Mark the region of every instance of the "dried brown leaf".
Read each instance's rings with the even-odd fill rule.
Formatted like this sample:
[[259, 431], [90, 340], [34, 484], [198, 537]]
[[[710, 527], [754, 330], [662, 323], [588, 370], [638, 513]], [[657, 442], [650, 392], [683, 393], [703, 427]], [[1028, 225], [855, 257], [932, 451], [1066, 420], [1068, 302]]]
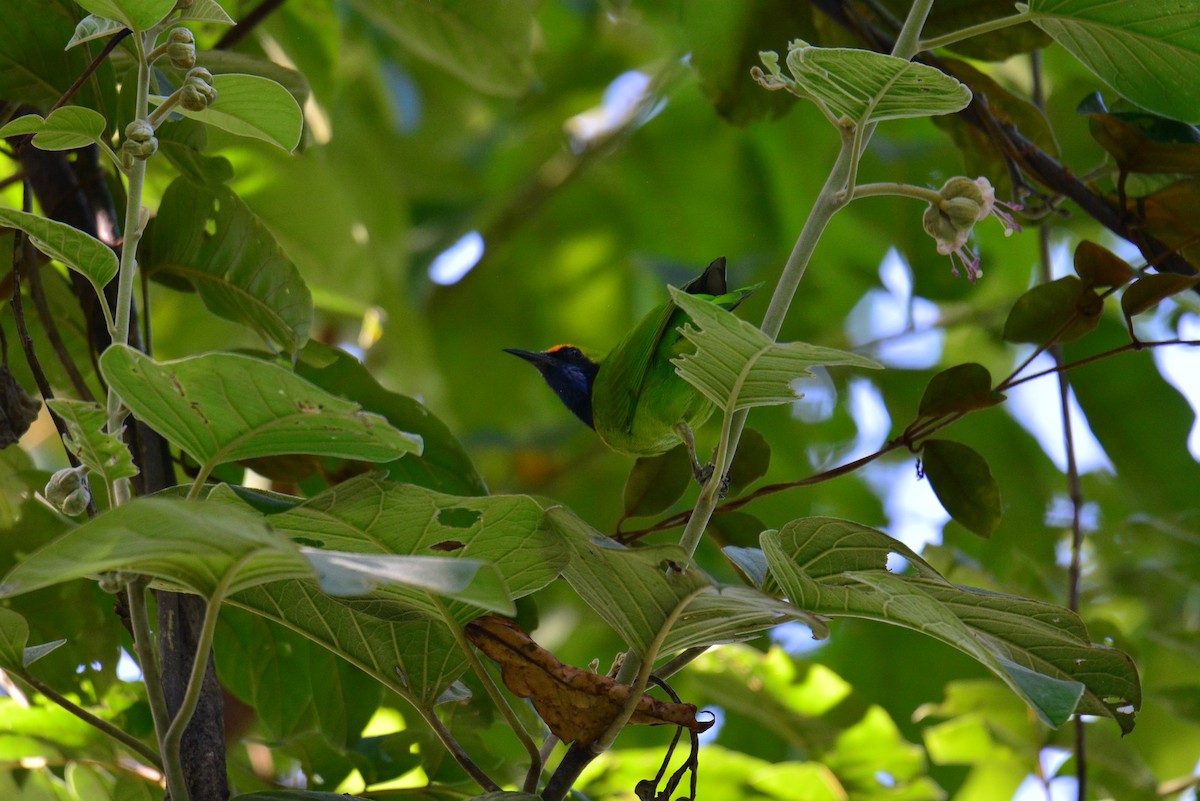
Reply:
[[[618, 684], [614, 679], [561, 663], [553, 654], [539, 646], [513, 622], [485, 615], [464, 627], [467, 638], [486, 655], [501, 666], [502, 678], [509, 690], [520, 697], [530, 698], [538, 713], [553, 733], [565, 743], [577, 742], [586, 745], [596, 741], [614, 721], [629, 698], [632, 688], [628, 685]], [[683, 726], [697, 733], [711, 728], [712, 721], [702, 722], [696, 720], [697, 709], [694, 705], [664, 702], [643, 694], [629, 724]]]

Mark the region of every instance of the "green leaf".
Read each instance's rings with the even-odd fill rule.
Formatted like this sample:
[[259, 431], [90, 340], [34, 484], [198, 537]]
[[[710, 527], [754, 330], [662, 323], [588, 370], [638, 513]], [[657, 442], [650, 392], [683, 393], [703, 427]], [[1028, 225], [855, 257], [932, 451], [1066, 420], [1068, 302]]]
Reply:
[[293, 354], [303, 346], [309, 335], [313, 315], [311, 293], [296, 268], [277, 243], [273, 234], [233, 191], [224, 186], [200, 185], [180, 176], [166, 190], [157, 215], [147, 232], [141, 259], [148, 276], [162, 280], [181, 279], [194, 287], [210, 311], [256, 330], [266, 340]]
[[1065, 342], [1080, 338], [1096, 328], [1103, 308], [1103, 300], [1088, 286], [1076, 276], [1069, 275], [1053, 281], [1033, 287], [1018, 298], [1006, 320], [1003, 332], [1004, 339], [1011, 342], [1047, 343], [1053, 340]]
[[925, 441], [922, 451], [922, 462], [924, 473], [942, 505], [955, 520], [974, 533], [985, 538], [990, 537], [999, 525], [1002, 513], [999, 488], [984, 458], [970, 447], [954, 441], [933, 439]]
[[778, 71], [777, 56], [763, 59], [771, 74], [766, 83], [770, 88], [789, 88], [801, 96], [811, 98], [834, 120], [848, 120], [860, 127], [883, 120], [934, 116], [960, 111], [968, 105], [972, 97], [970, 89], [956, 79], [935, 68], [896, 57], [859, 49], [814, 47], [798, 39], [789, 45], [786, 63], [795, 81], [789, 81]]
[[477, 560], [426, 556], [381, 556], [377, 554], [363, 555], [302, 547], [302, 552], [316, 572], [321, 589], [330, 595], [355, 597], [372, 594], [383, 585], [421, 591], [462, 602], [486, 611], [515, 616], [516, 608], [500, 574], [492, 565]]
[[40, 149], [50, 151], [69, 150], [103, 142], [106, 122], [103, 116], [93, 110], [78, 106], [64, 106], [54, 111], [45, 119], [34, 113], [19, 117], [0, 129], [0, 138], [34, 133], [32, 143]]
[[410, 612], [387, 620], [371, 613], [372, 605], [347, 602], [325, 595], [313, 581], [283, 581], [252, 588], [229, 599], [229, 603], [275, 621], [315, 642], [370, 675], [377, 681], [423, 708], [432, 708], [443, 693], [467, 668], [466, 660], [445, 620], [418, 612]]
[[364, 365], [346, 351], [311, 341], [304, 348], [296, 365], [297, 374], [322, 388], [360, 404], [365, 410], [383, 415], [394, 427], [420, 436], [423, 442], [422, 452], [382, 465], [392, 480], [416, 484], [436, 491], [459, 495], [485, 495], [487, 491], [470, 458], [459, 441], [445, 423], [417, 400], [385, 389]]
[[378, 706], [383, 686], [326, 649], [287, 629], [246, 611], [226, 607], [219, 618], [213, 652], [221, 685], [255, 710], [270, 739], [280, 741], [317, 726], [332, 744], [342, 746], [356, 738]]
[[970, 362], [945, 369], [930, 379], [921, 398], [921, 404], [916, 413], [923, 417], [937, 417], [958, 412], [969, 412], [994, 406], [1004, 400], [1004, 394], [992, 391], [992, 374], [981, 364]]
[[683, 335], [696, 346], [696, 352], [671, 360], [678, 374], [694, 386], [727, 414], [741, 408], [788, 403], [798, 399], [792, 383], [798, 378], [811, 375], [808, 368], [813, 366], [846, 365], [868, 368], [881, 368], [876, 362], [855, 354], [800, 342], [777, 344], [759, 329], [717, 306], [671, 287], [672, 300], [688, 314], [694, 324], [683, 327]]
[[[792, 602], [821, 615], [858, 617], [896, 624], [930, 636], [965, 652], [993, 672], [1030, 705], [1047, 725], [1060, 726], [1070, 713], [1071, 697], [1079, 699], [1073, 712], [1102, 715], [1116, 721], [1125, 733], [1132, 729], [1141, 700], [1140, 684], [1131, 659], [1118, 650], [1090, 644], [1083, 623], [1070, 610], [1041, 602], [957, 586], [946, 581], [915, 552], [885, 534], [853, 522], [828, 518], [810, 518], [793, 521], [778, 532], [763, 532], [762, 546], [772, 573]], [[904, 557], [916, 571], [917, 577], [897, 576], [885, 570], [889, 553]]]
[[792, 107], [794, 101], [780, 94], [763, 92], [747, 78], [752, 67], [758, 64], [758, 53], [767, 41], [786, 42], [785, 34], [813, 39], [818, 36], [810, 8], [783, 0], [764, 0], [757, 2], [728, 2], [724, 0], [693, 0], [679, 7], [686, 50], [691, 54], [690, 63], [698, 75], [700, 89], [722, 118], [736, 125], [747, 125], [755, 121], [780, 117]]
[[99, 475], [106, 484], [122, 478], [131, 478], [140, 472], [133, 461], [132, 454], [119, 435], [103, 432], [107, 422], [107, 412], [96, 403], [69, 399], [55, 398], [47, 402], [49, 407], [62, 418], [67, 426], [69, 435], [65, 440], [66, 447], [90, 470]]
[[[429, 590], [462, 602], [448, 606], [452, 616], [465, 623], [485, 610], [513, 613], [512, 599], [525, 596], [553, 582], [567, 561], [567, 551], [556, 536], [542, 527], [543, 511], [532, 499], [521, 496], [458, 497], [440, 494], [412, 485], [388, 482], [375, 475], [362, 475], [331, 488], [299, 506], [270, 518], [273, 527], [302, 545], [336, 551], [343, 566], [369, 571], [373, 561], [382, 566], [391, 563], [412, 589], [393, 587], [375, 597], [387, 599], [390, 608], [435, 614], [438, 610], [428, 599]], [[310, 549], [305, 553], [325, 567], [331, 564]], [[420, 581], [436, 582], [422, 589]]]
[[[26, 103], [39, 108], [50, 108], [88, 67], [91, 56], [82, 48], [64, 53], [63, 46], [71, 36], [79, 17], [78, 6], [63, 0], [6, 0], [3, 5], [4, 23], [0, 37], [0, 97], [11, 103]], [[115, 100], [115, 79], [112, 66], [107, 60], [96, 71], [92, 79], [83, 85], [74, 97], [74, 103], [98, 109], [104, 109], [108, 101]]]
[[95, 15], [117, 21], [136, 32], [146, 31], [164, 19], [174, 8], [176, 0], [78, 0], [78, 4], [91, 13]]
[[270, 528], [261, 516], [231, 503], [197, 502], [148, 496], [111, 510], [62, 535], [15, 566], [3, 580], [3, 595], [11, 596], [106, 571], [133, 571], [151, 576], [171, 585], [208, 597], [220, 592], [234, 592], [264, 582], [314, 575], [296, 545]]
[[99, 240], [71, 226], [36, 215], [6, 208], [0, 208], [0, 223], [20, 229], [28, 235], [31, 241], [40, 251], [80, 273], [92, 283], [98, 294], [102, 294], [104, 286], [117, 274], [119, 267], [118, 260], [111, 248]]
[[1137, 273], [1122, 259], [1107, 249], [1092, 241], [1083, 240], [1077, 245], [1073, 258], [1074, 270], [1088, 286], [1118, 287], [1132, 281]]
[[535, 2], [531, 0], [475, 0], [467, 5], [426, 3], [422, 0], [352, 0], [351, 5], [372, 23], [372, 28], [398, 42], [412, 53], [481, 92], [501, 97], [517, 97], [527, 92], [534, 79], [533, 51]]
[[827, 635], [825, 624], [807, 612], [748, 587], [717, 585], [691, 562], [683, 550], [672, 544], [629, 549], [598, 533], [563, 507], [554, 507], [546, 512], [547, 522], [560, 532], [572, 555], [563, 577], [588, 605], [640, 654], [646, 655], [666, 626], [669, 630], [657, 652], [658, 656], [693, 646], [747, 640], [778, 624], [794, 619], [809, 626], [817, 638]]
[[79, 44], [106, 37], [126, 28], [124, 24], [115, 20], [93, 14], [90, 14], [76, 25], [74, 33], [66, 46], [67, 50]]
[[[286, 89], [301, 109], [311, 95], [311, 88], [304, 75], [296, 70], [272, 61], [266, 57], [230, 50], [207, 50], [197, 53], [197, 65], [208, 69], [215, 76], [230, 74], [257, 76], [274, 82]], [[204, 115], [198, 115], [193, 119], [202, 120]], [[216, 103], [220, 103], [219, 95]]]
[[[214, 74], [212, 86], [217, 92], [216, 99], [211, 106], [201, 111], [191, 111], [177, 104], [171, 111], [237, 135], [258, 139], [290, 152], [298, 146], [303, 128], [303, 114], [296, 100], [288, 90], [273, 80], [255, 75], [239, 74]], [[150, 101], [157, 105], [166, 99], [160, 96], [151, 96]]]
[[766, 474], [769, 468], [771, 455], [771, 448], [765, 437], [755, 429], [748, 428], [743, 430], [736, 452], [727, 475], [729, 483], [725, 494], [730, 497], [738, 495], [750, 485]]
[[24, 653], [29, 634], [29, 627], [24, 617], [11, 609], [0, 607], [0, 669], [20, 673], [25, 667]]
[[628, 518], [650, 516], [665, 511], [681, 497], [688, 487], [692, 479], [690, 458], [684, 446], [680, 445], [662, 454], [637, 459], [625, 484], [623, 495], [623, 516]]
[[1124, 0], [1118, 3], [1089, 0], [1030, 0], [1028, 7], [1032, 21], [1071, 53], [1091, 71], [1127, 99], [1158, 114], [1189, 122], [1200, 122], [1200, 87], [1193, 81], [1164, 81], [1162, 76], [1194, 74], [1200, 68], [1200, 16], [1187, 4], [1179, 6], [1180, 12], [1169, 13], [1159, 0]]
[[1122, 311], [1128, 319], [1154, 307], [1163, 300], [1200, 284], [1200, 276], [1186, 276], [1169, 273], [1145, 274], [1126, 289], [1121, 298]]
[[420, 437], [396, 430], [381, 416], [363, 412], [359, 406], [322, 391], [282, 367], [245, 356], [217, 353], [160, 363], [129, 347], [112, 345], [100, 358], [101, 373], [134, 414], [198, 461], [205, 473], [221, 463], [286, 453], [324, 455], [384, 463], [410, 451], [421, 452]]
[[211, 23], [226, 25], [235, 25], [236, 23], [221, 6], [216, 0], [194, 0], [189, 6], [181, 11], [179, 21], [191, 21]]

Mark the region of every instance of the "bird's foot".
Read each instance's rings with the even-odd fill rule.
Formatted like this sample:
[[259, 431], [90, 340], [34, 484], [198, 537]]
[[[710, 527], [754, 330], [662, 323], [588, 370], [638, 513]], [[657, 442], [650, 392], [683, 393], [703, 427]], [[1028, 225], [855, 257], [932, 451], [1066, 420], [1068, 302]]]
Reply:
[[[702, 466], [696, 461], [693, 466], [693, 473], [696, 480], [703, 488], [712, 477], [715, 468], [713, 464], [709, 463]], [[724, 499], [731, 483], [731, 477], [726, 473], [721, 479], [718, 487], [717, 494], [718, 499]]]

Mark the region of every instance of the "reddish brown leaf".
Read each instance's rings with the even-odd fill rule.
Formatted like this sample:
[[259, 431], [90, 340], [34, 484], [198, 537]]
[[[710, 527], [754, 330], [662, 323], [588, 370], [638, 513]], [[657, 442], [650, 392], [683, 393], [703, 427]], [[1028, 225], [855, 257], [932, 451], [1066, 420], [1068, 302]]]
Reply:
[[[632, 688], [608, 677], [561, 663], [553, 654], [539, 646], [513, 622], [485, 615], [464, 627], [467, 638], [486, 655], [501, 666], [503, 683], [517, 696], [531, 699], [535, 709], [553, 733], [565, 743], [577, 742], [586, 745], [596, 741], [613, 722], [629, 698]], [[663, 702], [643, 694], [629, 723], [647, 725], [667, 724], [687, 727], [696, 733], [706, 731], [713, 723], [696, 721], [695, 705]]]

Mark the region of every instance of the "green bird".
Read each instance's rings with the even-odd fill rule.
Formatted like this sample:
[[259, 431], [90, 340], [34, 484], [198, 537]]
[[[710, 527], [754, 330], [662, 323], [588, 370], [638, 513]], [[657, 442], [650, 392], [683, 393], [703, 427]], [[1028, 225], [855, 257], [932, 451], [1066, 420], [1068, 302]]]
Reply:
[[[713, 403], [676, 374], [672, 359], [696, 349], [679, 331], [691, 319], [670, 300], [652, 311], [598, 363], [574, 345], [563, 344], [538, 353], [509, 347], [504, 350], [534, 365], [565, 406], [598, 434], [603, 442], [616, 451], [636, 456], [651, 456], [670, 450], [681, 442], [686, 444], [698, 479], [705, 474], [696, 457], [691, 429], [704, 423], [713, 411]], [[726, 310], [732, 310], [759, 286], [728, 291], [724, 256], [713, 261], [702, 274], [682, 287], [685, 292], [709, 301]]]

